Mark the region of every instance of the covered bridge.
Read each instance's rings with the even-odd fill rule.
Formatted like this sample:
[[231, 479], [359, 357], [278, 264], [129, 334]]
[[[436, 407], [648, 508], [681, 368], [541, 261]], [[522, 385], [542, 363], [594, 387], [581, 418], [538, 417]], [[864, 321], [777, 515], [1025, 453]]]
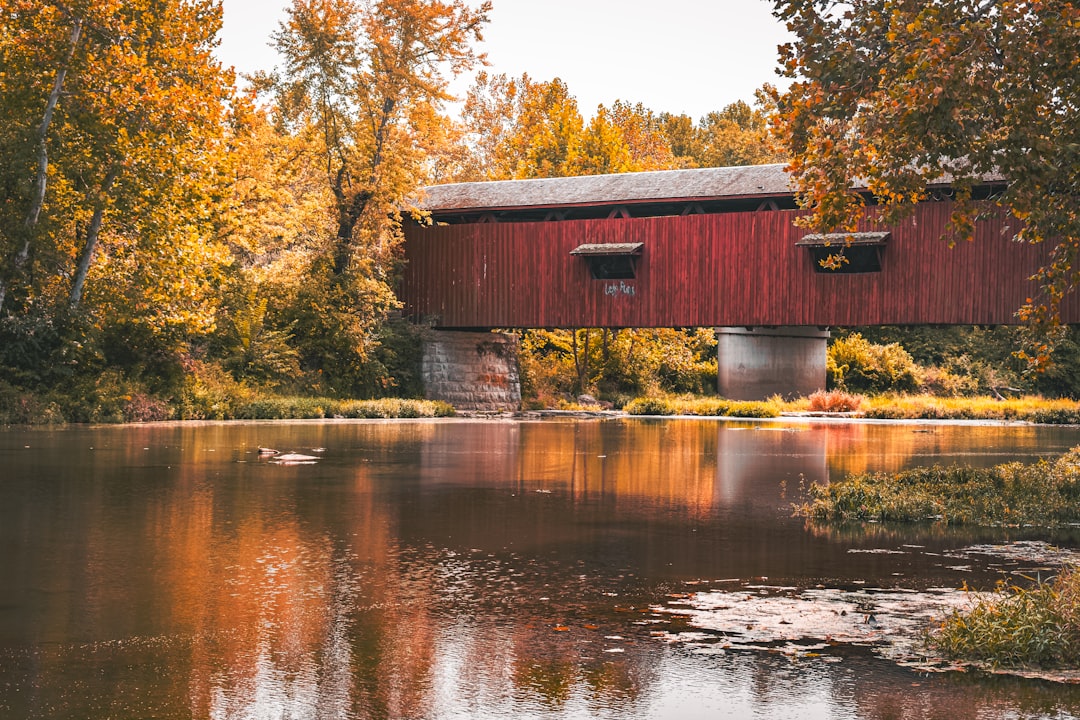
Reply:
[[[799, 214], [783, 164], [443, 185], [426, 188], [419, 205], [430, 213], [431, 225], [409, 224], [405, 230], [406, 267], [399, 293], [407, 315], [441, 329], [628, 327], [729, 327], [721, 333], [721, 391], [730, 397], [758, 396], [769, 389], [747, 375], [725, 380], [725, 351], [739, 356], [732, 367], [761, 366], [766, 376], [777, 377], [776, 361], [806, 355], [817, 385], [824, 384], [824, 331], [834, 326], [1016, 323], [1015, 311], [1038, 290], [1031, 277], [1046, 260], [1050, 248], [1014, 242], [1015, 222], [992, 207], [977, 227], [975, 240], [951, 247], [942, 239], [953, 207], [947, 186], [933, 187], [910, 219], [889, 228], [874, 224], [873, 213], [855, 236], [816, 236], [793, 224]], [[807, 390], [807, 383], [780, 371], [781, 384], [794, 391]], [[1073, 296], [1064, 310], [1066, 321], [1080, 321], [1080, 304]], [[1001, 189], [1000, 181], [989, 181], [976, 191], [984, 199]], [[843, 248], [844, 261], [830, 269], [821, 261]], [[751, 335], [752, 340], [733, 339], [734, 350], [725, 347], [727, 336]]]

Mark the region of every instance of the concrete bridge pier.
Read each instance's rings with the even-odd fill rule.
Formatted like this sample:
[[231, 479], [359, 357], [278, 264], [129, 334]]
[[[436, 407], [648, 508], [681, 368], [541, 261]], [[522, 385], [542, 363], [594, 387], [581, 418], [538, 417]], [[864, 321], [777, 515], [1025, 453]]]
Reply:
[[459, 410], [484, 411], [518, 411], [521, 404], [518, 358], [519, 338], [516, 334], [491, 332], [430, 330], [424, 340], [421, 371], [426, 399], [446, 401]]
[[794, 326], [790, 327], [760, 328], [726, 327], [717, 328], [718, 394], [726, 398], [740, 400], [761, 400], [776, 394], [789, 398], [825, 389], [827, 345], [831, 333], [816, 328]]

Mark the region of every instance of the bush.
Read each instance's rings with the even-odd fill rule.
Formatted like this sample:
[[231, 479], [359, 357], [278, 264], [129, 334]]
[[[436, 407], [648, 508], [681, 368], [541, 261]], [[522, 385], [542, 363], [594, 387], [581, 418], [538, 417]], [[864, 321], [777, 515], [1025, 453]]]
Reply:
[[376, 400], [339, 400], [328, 398], [289, 397], [270, 397], [247, 401], [238, 404], [232, 416], [237, 419], [316, 419], [329, 417], [362, 419], [387, 418], [416, 418], [447, 417], [455, 415], [455, 409], [446, 402], [389, 398]]
[[865, 340], [859, 332], [833, 340], [827, 352], [827, 369], [829, 385], [833, 388], [847, 391], [877, 393], [889, 391], [906, 392], [915, 390], [919, 384], [919, 369], [909, 353], [897, 343], [878, 345]]
[[664, 415], [721, 416], [725, 417], [764, 418], [778, 417], [782, 412], [777, 401], [736, 401], [720, 398], [698, 397], [669, 398], [647, 397], [634, 399], [623, 408], [629, 415]]
[[35, 425], [46, 424], [63, 424], [66, 420], [58, 404], [39, 398], [33, 393], [22, 390], [0, 380], [0, 425], [15, 424], [31, 424]]
[[246, 401], [237, 402], [224, 417], [228, 418], [262, 420], [285, 419], [319, 419], [327, 416], [326, 410], [327, 400], [323, 398], [283, 397], [269, 397]]
[[661, 398], [637, 398], [626, 404], [624, 408], [625, 412], [631, 415], [671, 415], [675, 414], [675, 409], [673, 404], [668, 400]]
[[185, 372], [179, 397], [176, 402], [178, 415], [182, 419], [218, 420], [237, 417], [237, 410], [244, 404], [252, 400], [252, 392], [248, 387], [234, 379], [217, 364], [190, 359], [185, 364]]
[[808, 398], [810, 410], [820, 412], [854, 412], [859, 410], [864, 400], [863, 396], [849, 393], [839, 390], [832, 390], [828, 391], [818, 391], [812, 394]]
[[1031, 666], [1062, 668], [1075, 668], [1080, 662], [1080, 569], [1066, 567], [1051, 582], [1040, 582], [1028, 589], [999, 583], [996, 592], [978, 597], [970, 608], [955, 612], [944, 620], [938, 629], [929, 634], [929, 645], [948, 658], [1010, 667]]
[[75, 385], [60, 401], [66, 406], [70, 419], [76, 422], [107, 423], [142, 422], [168, 420], [174, 414], [168, 402], [149, 393], [142, 382], [129, 378], [121, 370], [113, 368], [102, 372], [96, 379]]
[[1032, 464], [1008, 463], [989, 468], [976, 468], [960, 466], [937, 466], [916, 468], [895, 473], [864, 473], [852, 475], [826, 486], [812, 485], [808, 489], [809, 502], [796, 507], [797, 514], [824, 521], [885, 521], [918, 522], [932, 519], [945, 524], [990, 526], [1033, 525], [1054, 527], [1080, 522], [1080, 452], [1078, 446], [1054, 462], [1042, 461]]

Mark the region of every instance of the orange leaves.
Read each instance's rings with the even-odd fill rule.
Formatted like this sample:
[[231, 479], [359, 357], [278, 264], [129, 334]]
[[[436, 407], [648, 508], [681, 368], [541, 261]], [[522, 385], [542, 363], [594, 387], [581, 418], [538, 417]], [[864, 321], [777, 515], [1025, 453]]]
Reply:
[[[927, 184], [951, 183], [958, 207], [946, 231], [949, 242], [972, 237], [979, 216], [970, 191], [989, 176], [1001, 182], [995, 201], [1023, 222], [1016, 236], [1030, 242], [1055, 242], [1055, 257], [1035, 278], [1043, 290], [1018, 315], [1046, 337], [1060, 322], [1060, 304], [1080, 281], [1080, 227], [1075, 198], [1079, 190], [1076, 128], [1080, 127], [1080, 89], [1075, 80], [1080, 31], [1080, 6], [1067, 0], [1013, 0], [979, 5], [956, 0], [916, 4], [897, 0], [853, 5], [840, 22], [812, 0], [777, 1], [777, 11], [798, 38], [782, 50], [785, 74], [796, 79], [779, 101], [774, 131], [793, 158], [789, 166], [799, 201], [811, 211], [804, 224], [823, 232], [851, 227], [863, 214], [852, 187], [865, 182], [876, 200], [886, 205], [885, 220], [895, 222], [920, 199]], [[1033, 344], [1027, 358], [1038, 364], [1048, 356], [1047, 348]]]

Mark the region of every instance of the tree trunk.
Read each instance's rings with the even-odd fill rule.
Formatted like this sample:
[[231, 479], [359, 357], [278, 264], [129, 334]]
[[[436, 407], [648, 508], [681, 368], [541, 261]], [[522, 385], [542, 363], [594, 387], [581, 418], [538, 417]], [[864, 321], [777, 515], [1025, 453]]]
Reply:
[[[338, 211], [338, 228], [335, 245], [333, 272], [336, 277], [342, 275], [351, 263], [353, 236], [353, 232], [372, 196], [371, 190], [367, 189], [358, 192], [349, 199], [346, 185], [347, 169], [344, 163], [339, 170], [332, 189], [337, 201]], [[386, 140], [386, 135], [396, 102], [393, 98], [385, 98], [381, 110], [381, 114], [376, 125], [374, 149], [371, 162], [371, 169], [368, 181], [368, 188], [374, 188], [377, 182]]]
[[[79, 18], [73, 22], [70, 38], [70, 47], [64, 63], [58, 70], [47, 103], [44, 115], [35, 138], [38, 162], [34, 186], [34, 194], [24, 222], [24, 236], [23, 243], [13, 258], [14, 275], [20, 273], [28, 260], [33, 232], [38, 222], [45, 198], [47, 186], [48, 159], [46, 138], [64, 83], [81, 35], [83, 20]], [[7, 283], [0, 277], [0, 310], [2, 310], [8, 287]]]
[[98, 195], [98, 200], [89, 226], [72, 285], [69, 298], [69, 307], [75, 311], [80, 305], [83, 296], [86, 279], [94, 257], [101, 227], [103, 223], [105, 207], [110, 190], [120, 173], [120, 166], [118, 163], [110, 170], [103, 183]]
[[575, 367], [578, 377], [578, 393], [585, 393], [588, 375], [590, 336], [590, 331], [585, 328], [584, 333], [583, 354], [579, 357], [578, 351], [577, 330], [572, 330], [572, 349], [574, 357]]
[[349, 266], [352, 254], [352, 238], [355, 227], [363, 213], [371, 196], [370, 192], [366, 191], [357, 192], [349, 201], [343, 187], [339, 184], [333, 188], [338, 205], [338, 228], [335, 245], [333, 272], [335, 276], [341, 275]]

